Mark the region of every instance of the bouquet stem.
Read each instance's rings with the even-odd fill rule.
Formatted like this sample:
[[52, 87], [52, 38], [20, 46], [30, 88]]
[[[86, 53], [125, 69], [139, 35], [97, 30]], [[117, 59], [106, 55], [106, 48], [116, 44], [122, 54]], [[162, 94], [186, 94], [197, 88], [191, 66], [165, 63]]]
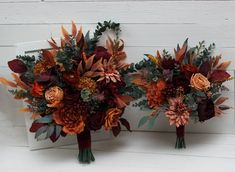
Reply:
[[186, 146], [184, 138], [184, 127], [185, 129], [184, 125], [180, 125], [182, 126], [176, 127], [176, 134], [177, 136], [176, 141], [175, 148], [178, 149], [186, 148]]
[[82, 133], [78, 134], [77, 135], [77, 139], [79, 150], [78, 158], [79, 162], [83, 163], [88, 164], [92, 161], [95, 161], [95, 159], [91, 150], [91, 135], [89, 130], [87, 129], [85, 129]]

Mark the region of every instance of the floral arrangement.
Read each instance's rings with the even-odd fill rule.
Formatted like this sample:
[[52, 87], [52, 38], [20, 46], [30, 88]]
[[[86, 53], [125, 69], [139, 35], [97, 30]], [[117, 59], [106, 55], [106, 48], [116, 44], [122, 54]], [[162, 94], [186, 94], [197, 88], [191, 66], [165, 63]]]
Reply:
[[133, 105], [144, 109], [152, 109], [151, 115], [142, 117], [139, 122], [139, 128], [147, 122], [150, 128], [154, 125], [156, 118], [159, 114], [164, 114], [168, 119], [170, 125], [175, 125], [177, 137], [176, 141], [175, 148], [185, 148], [184, 131], [185, 126], [192, 119], [196, 122], [198, 121], [203, 122], [216, 116], [220, 116], [223, 110], [229, 109], [230, 107], [222, 104], [229, 98], [221, 96], [221, 91], [226, 91], [229, 89], [222, 84], [226, 81], [232, 79], [230, 75], [226, 70], [231, 61], [221, 62], [221, 56], [213, 56], [214, 44], [212, 44], [208, 47], [205, 46], [205, 42], [200, 42], [198, 46], [190, 48], [188, 46], [188, 40], [186, 40], [181, 48], [179, 45], [174, 50], [174, 56], [164, 49], [161, 54], [158, 50], [156, 57], [149, 54], [144, 54], [148, 58], [130, 66], [128, 72], [132, 73], [132, 78], [133, 87], [139, 86], [139, 97], [145, 96], [146, 97]]
[[[30, 131], [34, 133], [36, 140], [49, 139], [53, 142], [57, 141], [60, 136], [64, 137], [68, 134], [76, 134], [79, 147], [79, 153], [78, 158], [81, 163], [89, 163], [95, 160], [91, 150], [91, 139], [90, 130], [99, 130], [103, 127], [107, 130], [111, 130], [116, 137], [121, 131], [121, 124], [130, 131], [130, 127], [128, 121], [122, 117], [125, 108], [132, 99], [132, 97], [126, 94], [126, 84], [123, 76], [123, 72], [129, 65], [125, 63], [126, 55], [124, 51], [124, 42], [119, 37], [121, 31], [119, 23], [105, 21], [98, 24], [92, 38], [91, 39], [88, 32], [84, 37], [82, 27], [78, 30], [74, 22], [72, 24], [72, 31], [70, 35], [62, 25], [62, 37], [59, 45], [53, 38], [47, 42], [51, 45], [51, 49], [42, 49], [38, 57], [32, 56], [17, 56], [17, 58], [8, 62], [9, 68], [15, 73], [11, 73], [15, 81], [10, 81], [4, 78], [0, 78], [0, 82], [5, 85], [14, 88], [10, 91], [16, 100], [24, 100], [29, 105], [25, 108], [21, 109], [22, 112], [31, 112], [33, 121]], [[114, 40], [108, 37], [106, 41], [106, 46], [98, 46], [99, 41], [103, 33], [108, 31], [113, 31], [115, 36]]]

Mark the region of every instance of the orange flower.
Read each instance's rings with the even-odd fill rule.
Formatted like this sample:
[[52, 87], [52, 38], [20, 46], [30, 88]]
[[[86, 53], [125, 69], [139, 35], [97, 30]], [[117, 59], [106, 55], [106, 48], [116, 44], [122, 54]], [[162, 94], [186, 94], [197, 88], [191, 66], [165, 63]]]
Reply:
[[193, 74], [191, 77], [190, 83], [192, 87], [193, 87], [197, 90], [201, 91], [205, 91], [209, 89], [210, 85], [210, 83], [206, 77], [200, 73], [195, 73], [197, 74]]
[[169, 106], [167, 111], [165, 113], [166, 117], [168, 117], [170, 125], [171, 125], [175, 124], [177, 128], [178, 127], [187, 124], [189, 120], [189, 116], [190, 114], [187, 107], [183, 102], [183, 97], [179, 97], [175, 98], [172, 98], [168, 99]]
[[36, 82], [34, 82], [34, 84], [32, 86], [31, 94], [34, 96], [41, 97], [39, 96], [43, 96], [43, 92], [44, 90], [43, 86], [39, 84]]
[[64, 95], [63, 91], [60, 87], [56, 86], [52, 87], [51, 87], [47, 90], [46, 90], [45, 94], [45, 98], [49, 104], [46, 105], [49, 107], [54, 107], [58, 106], [58, 105], [61, 101], [62, 100]]
[[79, 106], [67, 105], [69, 106], [64, 105], [66, 106], [62, 107], [55, 112], [53, 114], [53, 118], [55, 121], [55, 123], [63, 126], [62, 130], [66, 133], [69, 134], [78, 134], [84, 131], [85, 124], [83, 118], [82, 114], [85, 113]]
[[163, 80], [158, 80], [157, 82], [153, 82], [148, 86], [146, 95], [147, 97], [148, 104], [150, 108], [153, 108], [159, 106], [164, 100], [164, 96], [163, 98], [161, 93], [166, 87], [166, 82]]
[[122, 110], [117, 108], [110, 108], [112, 109], [108, 109], [106, 113], [105, 122], [104, 126], [106, 130], [111, 129], [113, 127], [118, 126], [118, 124], [119, 118], [122, 112]]

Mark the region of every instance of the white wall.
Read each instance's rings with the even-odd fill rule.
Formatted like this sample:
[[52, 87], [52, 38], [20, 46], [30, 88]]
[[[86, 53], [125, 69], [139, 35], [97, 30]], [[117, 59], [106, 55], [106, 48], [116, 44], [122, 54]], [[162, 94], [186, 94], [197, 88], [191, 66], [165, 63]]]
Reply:
[[[15, 57], [15, 43], [40, 40], [45, 40], [51, 37], [59, 37], [61, 24], [70, 27], [71, 19], [83, 25], [85, 30], [94, 28], [96, 22], [111, 19], [121, 23], [123, 32], [122, 36], [126, 43], [126, 49], [130, 62], [142, 59], [144, 53], [150, 53], [154, 54], [156, 50], [166, 48], [171, 51], [177, 43], [181, 43], [189, 36], [189, 45], [195, 45], [198, 41], [205, 40], [209, 43], [215, 42], [217, 46], [217, 52], [223, 54], [225, 59], [229, 59], [234, 62], [230, 67], [232, 75], [235, 65], [235, 1], [152, 1], [129, 1], [121, 0], [117, 1], [99, 0], [72, 0], [68, 1], [64, 0], [46, 0], [42, 1], [36, 0], [0, 0], [0, 75], [6, 76], [9, 72], [6, 67], [7, 61]], [[9, 96], [2, 91], [6, 88], [0, 87], [1, 91], [0, 106], [0, 126], [12, 126], [13, 115], [21, 116], [21, 114], [17, 113], [16, 102]], [[202, 126], [201, 131], [206, 129], [208, 132], [229, 133], [234, 132], [234, 110], [232, 109], [221, 119], [215, 119], [211, 125]], [[230, 81], [227, 85], [231, 88], [229, 104], [234, 107], [234, 81]], [[155, 129], [162, 130], [173, 130], [170, 128], [164, 128], [165, 122], [162, 118], [162, 125], [157, 122]], [[135, 129], [137, 123], [143, 112], [136, 111], [137, 116], [132, 123]], [[16, 126], [22, 126], [22, 123], [17, 123]], [[130, 112], [130, 107], [126, 110]]]

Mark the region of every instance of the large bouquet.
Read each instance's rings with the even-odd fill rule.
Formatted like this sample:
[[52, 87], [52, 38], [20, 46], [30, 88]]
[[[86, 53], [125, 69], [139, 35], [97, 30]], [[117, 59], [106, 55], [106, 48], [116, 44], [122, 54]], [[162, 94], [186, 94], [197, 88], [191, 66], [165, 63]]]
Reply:
[[[78, 158], [81, 163], [89, 163], [95, 160], [91, 150], [91, 139], [90, 130], [100, 130], [104, 126], [105, 130], [112, 130], [114, 137], [118, 135], [121, 129], [120, 123], [130, 130], [129, 122], [121, 117], [127, 104], [133, 99], [129, 96], [123, 94], [126, 86], [121, 71], [126, 69], [129, 66], [124, 62], [126, 55], [124, 51], [124, 42], [119, 38], [120, 30], [120, 24], [109, 21], [103, 23], [98, 23], [93, 37], [89, 38], [89, 32], [84, 36], [82, 30], [82, 26], [79, 31], [74, 23], [72, 23], [72, 32], [70, 35], [62, 25], [62, 37], [59, 46], [53, 38], [49, 42], [51, 49], [43, 49], [38, 57], [30, 56], [17, 56], [17, 58], [8, 62], [9, 67], [14, 73], [12, 74], [14, 81], [10, 81], [4, 78], [0, 78], [0, 83], [14, 88], [10, 91], [16, 99], [23, 100], [29, 104], [26, 108], [20, 110], [24, 112], [31, 112], [34, 120], [30, 129], [30, 131], [35, 133], [35, 138], [39, 140], [49, 138], [53, 143], [61, 136], [65, 136], [68, 134], [76, 134], [79, 147], [79, 153]], [[115, 37], [113, 41], [109, 36], [106, 42], [106, 47], [97, 45], [103, 33], [108, 30], [113, 30]]]
[[200, 42], [198, 46], [192, 48], [188, 48], [187, 39], [181, 48], [179, 45], [174, 50], [174, 55], [169, 54], [165, 49], [161, 54], [158, 50], [156, 57], [146, 53], [148, 60], [145, 59], [136, 64], [129, 67], [128, 71], [133, 72], [133, 78], [132, 83], [140, 89], [139, 93], [146, 97], [133, 105], [143, 108], [151, 109], [152, 111], [151, 115], [142, 117], [139, 122], [139, 126], [141, 126], [148, 122], [149, 127], [152, 127], [158, 115], [163, 113], [168, 119], [170, 125], [176, 125], [176, 130], [177, 138], [175, 146], [177, 148], [186, 148], [184, 137], [184, 126], [189, 123], [190, 117], [196, 121], [202, 122], [216, 116], [220, 116], [223, 110], [229, 109], [230, 107], [223, 104], [227, 97], [221, 96], [221, 92], [228, 89], [223, 84], [224, 82], [231, 79], [230, 74], [226, 70], [230, 63], [230, 61], [220, 62], [221, 56], [213, 56], [213, 52], [215, 45], [211, 44], [208, 48], [205, 46], [204, 41]]

